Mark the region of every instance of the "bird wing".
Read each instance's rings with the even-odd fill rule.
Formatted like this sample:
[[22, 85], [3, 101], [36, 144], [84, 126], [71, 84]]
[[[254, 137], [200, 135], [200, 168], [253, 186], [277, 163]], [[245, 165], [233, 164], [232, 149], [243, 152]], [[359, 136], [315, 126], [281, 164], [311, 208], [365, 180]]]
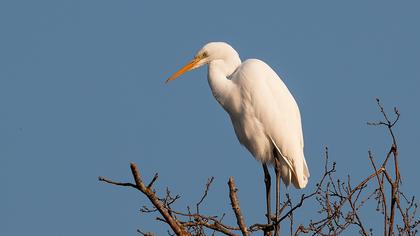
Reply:
[[246, 78], [243, 85], [250, 88], [246, 89], [249, 93], [256, 118], [263, 124], [265, 132], [271, 140], [279, 155], [282, 156], [293, 174], [288, 182], [292, 182], [297, 188], [302, 188], [306, 186], [308, 180], [309, 174], [303, 151], [304, 144], [300, 113], [296, 102], [286, 86], [277, 74], [265, 63], [256, 59], [250, 59], [243, 63], [244, 74]]

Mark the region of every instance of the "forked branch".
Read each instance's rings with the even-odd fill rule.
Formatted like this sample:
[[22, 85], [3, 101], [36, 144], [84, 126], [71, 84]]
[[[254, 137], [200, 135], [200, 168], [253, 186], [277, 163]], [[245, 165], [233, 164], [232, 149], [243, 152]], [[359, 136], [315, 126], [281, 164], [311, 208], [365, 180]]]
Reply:
[[[157, 173], [148, 184], [144, 183], [135, 164], [131, 162], [130, 169], [135, 183], [119, 182], [100, 177], [100, 181], [118, 186], [129, 187], [139, 190], [147, 197], [152, 207], [142, 206], [141, 213], [158, 214], [157, 220], [167, 224], [176, 235], [206, 235], [209, 231], [213, 234], [217, 232], [225, 235], [234, 236], [240, 234], [247, 236], [256, 231], [270, 232], [274, 230], [276, 225], [288, 219], [290, 223], [290, 235], [310, 234], [315, 235], [338, 235], [350, 228], [357, 228], [360, 235], [373, 235], [373, 229], [369, 227], [361, 209], [370, 201], [376, 202], [378, 212], [382, 213], [383, 221], [382, 231], [384, 236], [401, 235], [416, 235], [420, 220], [416, 217], [417, 205], [414, 197], [407, 198], [401, 190], [401, 176], [398, 164], [398, 151], [397, 140], [393, 130], [400, 118], [400, 112], [394, 107], [395, 118], [391, 119], [378, 99], [377, 104], [384, 120], [368, 123], [369, 125], [385, 127], [392, 140], [388, 150], [382, 161], [375, 160], [373, 152], [369, 151], [368, 156], [372, 171], [354, 185], [351, 182], [355, 175], [348, 175], [344, 180], [336, 177], [336, 162], [330, 163], [329, 158], [328, 148], [325, 149], [323, 174], [313, 190], [301, 195], [295, 203], [290, 195], [286, 195], [286, 199], [281, 206], [279, 219], [273, 219], [271, 224], [265, 224], [255, 223], [247, 227], [239, 203], [236, 186], [232, 177], [228, 180], [230, 202], [236, 219], [236, 225], [228, 225], [223, 222], [224, 216], [205, 215], [200, 212], [200, 208], [204, 201], [208, 197], [210, 188], [214, 178], [209, 178], [207, 182], [202, 196], [193, 208], [187, 207], [187, 212], [176, 210], [171, 206], [181, 197], [177, 195], [173, 196], [168, 188], [164, 197], [159, 198], [153, 187], [158, 178]], [[294, 228], [295, 219], [293, 215], [306, 205], [307, 200], [314, 202], [320, 207], [318, 212], [321, 217], [306, 224], [300, 222], [298, 227]], [[138, 230], [140, 235], [154, 235]], [[195, 212], [190, 210], [195, 208]]]

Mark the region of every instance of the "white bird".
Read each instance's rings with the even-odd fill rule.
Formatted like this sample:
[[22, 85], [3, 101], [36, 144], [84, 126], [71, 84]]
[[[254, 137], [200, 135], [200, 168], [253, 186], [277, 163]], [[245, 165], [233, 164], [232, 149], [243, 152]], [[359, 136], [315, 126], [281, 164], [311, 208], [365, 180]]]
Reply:
[[262, 163], [265, 176], [268, 224], [271, 224], [270, 209], [270, 177], [267, 164], [273, 164], [276, 175], [276, 219], [278, 219], [280, 182], [280, 176], [286, 186], [291, 183], [297, 188], [302, 189], [308, 184], [309, 172], [304, 156], [304, 142], [299, 109], [295, 100], [284, 83], [271, 67], [259, 59], [248, 59], [242, 63], [238, 54], [229, 44], [222, 42], [212, 42], [205, 45], [188, 64], [169, 77], [166, 82], [173, 80], [186, 72], [208, 64], [208, 81], [214, 97], [229, 115], [239, 142], [246, 147], [255, 158]]

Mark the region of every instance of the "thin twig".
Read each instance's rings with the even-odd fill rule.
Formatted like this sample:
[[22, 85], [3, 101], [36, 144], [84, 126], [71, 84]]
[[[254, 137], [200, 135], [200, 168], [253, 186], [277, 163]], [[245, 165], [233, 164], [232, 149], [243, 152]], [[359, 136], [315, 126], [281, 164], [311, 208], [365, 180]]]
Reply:
[[214, 177], [210, 177], [207, 182], [206, 185], [204, 193], [200, 200], [196, 205], [196, 212], [199, 213], [199, 207], [202, 202], [203, 202], [207, 195], [211, 185], [214, 179]]

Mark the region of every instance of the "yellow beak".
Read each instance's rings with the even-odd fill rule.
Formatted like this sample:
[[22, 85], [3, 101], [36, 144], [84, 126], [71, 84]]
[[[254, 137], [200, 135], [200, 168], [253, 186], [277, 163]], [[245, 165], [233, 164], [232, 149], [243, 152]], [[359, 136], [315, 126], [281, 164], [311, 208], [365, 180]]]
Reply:
[[192, 69], [200, 60], [199, 58], [195, 58], [189, 62], [183, 67], [172, 75], [172, 76], [167, 79], [165, 83], [169, 83], [168, 82], [175, 79], [186, 72]]

